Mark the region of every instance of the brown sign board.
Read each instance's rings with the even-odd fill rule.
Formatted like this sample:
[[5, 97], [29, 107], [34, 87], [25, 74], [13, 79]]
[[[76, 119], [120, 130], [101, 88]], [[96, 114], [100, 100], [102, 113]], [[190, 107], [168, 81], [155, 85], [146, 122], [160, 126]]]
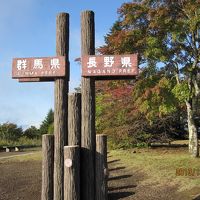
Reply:
[[[67, 72], [66, 71], [66, 63], [70, 64], [66, 62], [66, 58], [63, 56], [56, 56], [54, 57], [45, 57], [25, 58], [15, 58], [13, 59], [12, 68], [12, 78], [16, 79], [27, 78], [50, 78], [55, 77], [53, 78], [60, 77], [65, 77]], [[36, 79], [32, 79], [33, 81], [35, 80], [36, 82]]]
[[20, 78], [17, 80], [21, 83], [26, 82], [51, 82], [55, 81], [55, 78]]
[[121, 77], [126, 78], [132, 78], [139, 74], [138, 67], [138, 54], [131, 54], [129, 55], [108, 55], [94, 56], [90, 55], [88, 56], [84, 56], [81, 58], [82, 66], [82, 76], [85, 77], [94, 77], [101, 80], [106, 79], [120, 79]]

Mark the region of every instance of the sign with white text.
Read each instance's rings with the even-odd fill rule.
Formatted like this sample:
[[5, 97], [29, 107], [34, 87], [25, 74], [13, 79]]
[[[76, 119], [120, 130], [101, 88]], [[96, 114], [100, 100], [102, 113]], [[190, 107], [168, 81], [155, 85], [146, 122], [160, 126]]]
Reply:
[[19, 77], [18, 82], [22, 83], [27, 82], [51, 82], [55, 81], [55, 78], [54, 77], [42, 78], [44, 77], [40, 78], [20, 78]]
[[25, 78], [37, 78], [60, 77], [65, 77], [66, 73], [66, 58], [63, 56], [59, 56], [55, 57], [51, 57], [23, 58], [15, 58], [13, 59], [12, 70], [12, 78], [18, 78], [16, 79]]
[[138, 75], [138, 54], [131, 54], [129, 55], [109, 55], [95, 56], [91, 55], [87, 56], [83, 56], [81, 60], [82, 64], [82, 76], [85, 77], [98, 77], [96, 78], [103, 77], [112, 77], [132, 77]]

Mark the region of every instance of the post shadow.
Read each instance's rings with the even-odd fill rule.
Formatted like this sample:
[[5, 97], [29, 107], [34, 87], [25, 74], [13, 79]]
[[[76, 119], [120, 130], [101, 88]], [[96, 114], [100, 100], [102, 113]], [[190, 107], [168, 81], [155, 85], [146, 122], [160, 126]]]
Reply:
[[[123, 185], [120, 185], [120, 180], [118, 185], [115, 187], [108, 187], [108, 200], [118, 200], [124, 198], [129, 197], [135, 194], [135, 192], [131, 191], [123, 191], [126, 190], [131, 189], [137, 187], [137, 185], [125, 185], [124, 187], [124, 182], [123, 180]], [[116, 166], [114, 165], [118, 163], [117, 162], [121, 160], [119, 159], [115, 159], [117, 160], [112, 160], [107, 163], [115, 166], [110, 169], [109, 168], [109, 172], [117, 172], [121, 170], [123, 171], [123, 170], [127, 168], [124, 166]], [[132, 177], [131, 173], [126, 175], [119, 175], [111, 177], [108, 178], [108, 181], [114, 181], [114, 182], [118, 180], [124, 179]]]
[[118, 180], [128, 178], [133, 176], [131, 175], [119, 175], [121, 176], [116, 176], [108, 178], [109, 181], [116, 180]]
[[120, 161], [120, 159], [116, 159], [114, 160], [106, 162], [109, 164]]
[[125, 167], [123, 166], [121, 167], [117, 167], [109, 169], [109, 172], [114, 171], [125, 169]]
[[122, 198], [125, 198], [131, 196], [135, 194], [134, 192], [117, 192], [113, 193], [109, 193], [108, 196], [108, 200], [118, 200]]
[[137, 185], [129, 185], [125, 186], [113, 187], [109, 187], [108, 189], [110, 193], [112, 191], [119, 190], [128, 189], [137, 187]]

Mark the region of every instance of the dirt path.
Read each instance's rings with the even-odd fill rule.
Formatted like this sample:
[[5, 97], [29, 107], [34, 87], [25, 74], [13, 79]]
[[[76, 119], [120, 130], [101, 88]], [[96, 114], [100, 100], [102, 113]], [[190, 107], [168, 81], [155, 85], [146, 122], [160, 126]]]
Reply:
[[0, 180], [0, 200], [39, 200], [41, 197], [40, 191], [41, 187], [41, 162], [39, 161], [27, 161], [25, 162], [12, 162], [0, 163], [0, 175], [1, 173]]
[[31, 155], [35, 153], [36, 152], [33, 152], [29, 153], [17, 153], [12, 155], [6, 156], [6, 153], [5, 156], [1, 155], [0, 156], [0, 160], [4, 159], [8, 159], [16, 157], [21, 156]]

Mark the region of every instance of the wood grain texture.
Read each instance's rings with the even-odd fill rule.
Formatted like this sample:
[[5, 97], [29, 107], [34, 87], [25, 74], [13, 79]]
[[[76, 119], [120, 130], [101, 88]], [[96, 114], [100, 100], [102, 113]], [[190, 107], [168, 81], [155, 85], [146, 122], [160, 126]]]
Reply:
[[41, 200], [53, 200], [53, 182], [54, 164], [54, 135], [48, 135], [48, 134], [42, 136], [42, 189]]
[[81, 144], [81, 93], [73, 93], [68, 95], [68, 145], [76, 145], [80, 146]]
[[[64, 184], [63, 186], [64, 178], [64, 155], [63, 151], [64, 147], [67, 143], [67, 136], [68, 126], [67, 122], [68, 108], [68, 100], [67, 95], [69, 88], [68, 79], [69, 73], [69, 69], [66, 69], [67, 74], [66, 78], [60, 78], [55, 80], [54, 95], [55, 93], [54, 106], [54, 129], [55, 139], [54, 162], [54, 200], [63, 200], [64, 196]], [[69, 41], [69, 14], [65, 13], [61, 13], [57, 15], [56, 24], [56, 52], [57, 56], [66, 56], [66, 60], [68, 61]]]
[[[81, 194], [81, 200], [95, 200], [95, 151], [96, 147], [95, 130], [95, 82], [94, 78], [85, 78], [83, 77], [81, 82], [82, 106], [82, 115], [81, 138]], [[81, 52], [82, 56], [85, 55], [94, 55], [95, 51], [95, 39], [94, 32], [95, 28], [94, 19], [94, 12], [90, 11], [85, 11], [81, 13]]]
[[80, 200], [80, 148], [77, 144], [76, 146], [65, 146], [64, 149], [64, 164], [65, 162], [64, 169], [64, 200]]
[[107, 136], [102, 134], [103, 135], [96, 135], [96, 196], [95, 200], [106, 200], [108, 199], [107, 194], [107, 175], [108, 171], [107, 160]]

